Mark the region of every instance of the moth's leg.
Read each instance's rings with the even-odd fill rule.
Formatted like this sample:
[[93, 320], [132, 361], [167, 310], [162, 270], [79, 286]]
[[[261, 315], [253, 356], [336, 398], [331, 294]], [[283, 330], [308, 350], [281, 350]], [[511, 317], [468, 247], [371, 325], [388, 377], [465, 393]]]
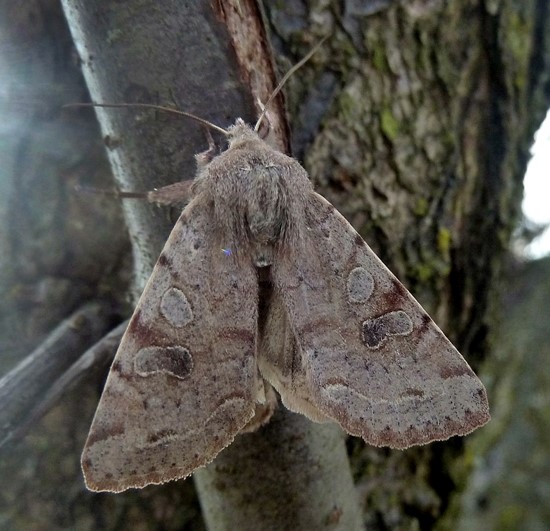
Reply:
[[192, 181], [188, 180], [172, 184], [166, 186], [158, 189], [146, 192], [133, 192], [116, 190], [108, 190], [89, 187], [75, 186], [75, 192], [85, 194], [91, 194], [114, 197], [124, 199], [140, 199], [161, 205], [170, 205], [188, 201], [191, 196], [191, 191]]
[[146, 193], [144, 198], [148, 201], [160, 205], [171, 205], [189, 201], [191, 197], [191, 189], [193, 182], [192, 180], [186, 180], [177, 182]]
[[208, 150], [202, 152], [195, 155], [195, 159], [199, 170], [209, 164], [212, 160], [217, 154], [218, 150], [210, 130], [206, 127], [204, 127], [204, 131], [207, 139], [208, 145]]
[[148, 199], [148, 192], [131, 192], [121, 191], [117, 189], [103, 189], [79, 185], [75, 185], [73, 189], [77, 194], [90, 194], [106, 196], [120, 198]]
[[[191, 197], [192, 180], [185, 180], [165, 186], [161, 188], [146, 193], [146, 199], [151, 202], [161, 205], [171, 205], [189, 201]], [[218, 150], [209, 128], [204, 127], [209, 148], [205, 151], [195, 155], [197, 166], [199, 170], [209, 164], [214, 157], [218, 154]]]
[[259, 375], [259, 380], [260, 384], [263, 388], [263, 392], [264, 396], [261, 402], [257, 400], [255, 406], [255, 413], [252, 419], [242, 428], [241, 433], [250, 433], [255, 431], [268, 422], [278, 405], [277, 396], [272, 386]]

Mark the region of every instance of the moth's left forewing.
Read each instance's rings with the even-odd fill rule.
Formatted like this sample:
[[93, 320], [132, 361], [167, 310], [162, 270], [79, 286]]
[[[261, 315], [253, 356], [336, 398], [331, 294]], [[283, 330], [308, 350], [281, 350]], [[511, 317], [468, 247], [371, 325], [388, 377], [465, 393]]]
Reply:
[[337, 210], [321, 196], [313, 193], [306, 208], [307, 225], [302, 235], [302, 244], [298, 252], [281, 253], [273, 267], [274, 286], [282, 298], [303, 359], [303, 373], [296, 377], [307, 382], [311, 400], [324, 414], [338, 422], [349, 433], [360, 436], [373, 445], [401, 448], [469, 433], [489, 420], [487, 397], [483, 385], [460, 354], [412, 296], [378, 258]]
[[256, 399], [262, 401], [264, 392], [256, 364], [257, 308], [257, 275], [250, 261], [239, 262], [234, 254], [228, 256], [221, 251], [228, 242], [218, 242], [218, 227], [212, 223], [212, 206], [204, 200], [196, 199], [185, 208], [170, 236], [136, 308], [113, 363], [83, 452], [82, 463], [87, 485], [92, 490], [118, 492], [132, 487], [137, 488], [187, 476], [196, 468], [211, 461], [254, 416]]

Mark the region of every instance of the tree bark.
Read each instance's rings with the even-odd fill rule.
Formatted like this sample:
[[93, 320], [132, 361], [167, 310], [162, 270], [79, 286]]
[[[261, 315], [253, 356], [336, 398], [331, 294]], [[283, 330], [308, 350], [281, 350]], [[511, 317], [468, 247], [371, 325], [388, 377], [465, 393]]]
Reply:
[[[490, 354], [504, 259], [520, 206], [521, 182], [534, 129], [542, 119], [549, 102], [549, 8], [544, 0], [489, 2], [388, 2], [265, 2], [265, 21], [282, 70], [295, 63], [326, 33], [332, 38], [289, 82], [286, 91], [294, 155], [304, 162], [317, 189], [336, 205], [414, 294], [476, 368]], [[3, 350], [9, 352], [3, 367], [6, 371], [31, 352], [58, 322], [98, 294], [108, 298], [122, 318], [131, 308], [125, 301], [130, 269], [125, 234], [114, 200], [68, 193], [75, 182], [108, 188], [109, 170], [101, 151], [91, 111], [59, 111], [60, 105], [85, 99], [67, 31], [55, 0], [42, 0], [15, 7], [9, 2], [0, 2], [3, 35], [11, 42], [2, 79], [9, 80], [1, 104], [8, 130], [2, 131], [0, 197], [0, 277]], [[260, 17], [244, 18], [252, 2], [204, 3], [63, 1], [94, 101], [172, 103], [226, 127], [238, 116], [253, 122], [256, 94], [263, 102], [275, 79], [266, 62], [256, 69], [253, 51], [265, 61], [268, 44], [264, 36], [256, 47], [246, 46], [247, 28], [257, 28]], [[78, 460], [97, 398], [98, 383], [89, 382], [54, 409], [0, 465], [2, 518], [14, 529], [42, 528], [115, 529], [203, 529], [191, 481], [179, 482], [119, 496], [84, 493]], [[427, 529], [455, 525], [474, 458], [461, 439], [401, 452], [370, 448], [353, 438], [347, 442], [356, 485], [369, 529]], [[194, 154], [207, 148], [200, 126], [149, 111], [98, 111], [103, 137], [119, 188], [145, 190], [194, 176]], [[277, 419], [257, 433], [243, 436], [199, 479], [200, 490], [212, 493], [207, 520], [228, 501], [220, 495], [224, 486], [241, 495], [228, 513], [233, 517], [240, 502], [248, 519], [267, 507], [263, 494], [255, 499], [249, 466], [237, 467], [230, 455], [259, 453], [266, 439], [286, 445], [286, 435], [319, 429], [283, 411], [290, 424]], [[138, 294], [175, 219], [175, 212], [140, 203], [123, 203], [134, 261], [133, 296]], [[319, 500], [318, 484], [304, 481], [303, 464], [315, 462], [320, 430], [301, 454], [272, 455], [268, 478], [275, 493], [296, 464], [303, 466], [288, 485], [289, 504], [270, 508], [269, 515], [291, 506], [299, 517], [313, 510], [303, 499]], [[329, 530], [345, 524], [342, 502], [338, 501], [319, 512]], [[319, 474], [343, 469], [341, 449]], [[309, 529], [301, 519], [294, 529]]]

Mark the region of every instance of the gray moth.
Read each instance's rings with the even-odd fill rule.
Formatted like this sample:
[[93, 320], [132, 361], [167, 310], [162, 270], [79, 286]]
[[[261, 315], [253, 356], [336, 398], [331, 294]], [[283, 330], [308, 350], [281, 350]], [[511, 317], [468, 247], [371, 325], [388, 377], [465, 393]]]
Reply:
[[285, 406], [318, 422], [334, 421], [348, 433], [363, 438], [368, 444], [402, 449], [470, 432], [490, 420], [486, 391], [472, 369], [410, 293], [401, 284], [338, 211], [313, 189], [307, 173], [296, 160], [274, 149], [240, 119], [228, 130], [229, 148], [215, 157], [197, 157], [200, 166], [192, 188], [192, 197], [172, 231], [140, 299], [116, 354], [83, 451], [82, 464], [87, 486], [91, 490], [117, 492], [182, 478], [209, 462], [243, 430], [252, 430], [269, 419], [275, 388]]

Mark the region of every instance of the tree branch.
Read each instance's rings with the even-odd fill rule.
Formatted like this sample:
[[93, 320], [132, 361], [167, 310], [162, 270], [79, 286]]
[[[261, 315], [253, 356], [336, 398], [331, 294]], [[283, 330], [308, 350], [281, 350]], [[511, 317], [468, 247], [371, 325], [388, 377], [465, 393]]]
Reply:
[[79, 372], [76, 368], [92, 361], [90, 352], [95, 352], [94, 359], [100, 353], [92, 347], [86, 354], [88, 356], [79, 360], [71, 366], [81, 353], [99, 340], [109, 329], [112, 323], [112, 316], [108, 305], [95, 302], [91, 302], [80, 308], [55, 328], [42, 344], [0, 380], [0, 447], [23, 436], [31, 424], [51, 407]]

